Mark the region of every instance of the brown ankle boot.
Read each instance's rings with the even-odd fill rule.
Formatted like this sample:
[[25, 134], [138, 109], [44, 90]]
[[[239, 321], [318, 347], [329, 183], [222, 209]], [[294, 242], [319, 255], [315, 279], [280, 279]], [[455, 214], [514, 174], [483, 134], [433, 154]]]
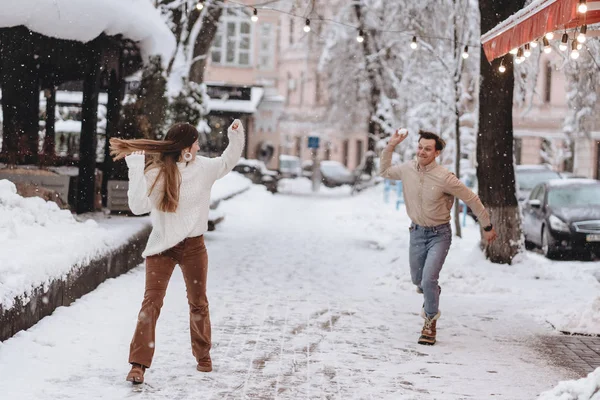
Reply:
[[146, 367], [140, 364], [134, 363], [132, 363], [132, 367], [130, 371], [127, 376], [126, 381], [130, 381], [134, 384], [140, 384], [144, 382], [144, 375]]
[[212, 370], [212, 362], [210, 357], [208, 357], [198, 361], [197, 367], [197, 371], [202, 372], [211, 372]]
[[436, 342], [436, 327], [437, 321], [442, 313], [438, 312], [435, 316], [431, 317], [424, 316], [425, 322], [424, 320], [424, 325], [422, 330], [421, 335], [418, 341], [418, 344], [427, 345], [434, 345]]

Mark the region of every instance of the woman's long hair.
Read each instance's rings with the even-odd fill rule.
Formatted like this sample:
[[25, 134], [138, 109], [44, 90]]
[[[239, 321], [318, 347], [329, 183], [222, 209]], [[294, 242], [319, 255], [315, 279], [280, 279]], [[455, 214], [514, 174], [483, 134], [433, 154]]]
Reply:
[[153, 168], [159, 168], [159, 172], [149, 191], [150, 194], [155, 188], [161, 176], [163, 180], [163, 189], [162, 197], [159, 204], [158, 209], [164, 212], [175, 212], [177, 208], [179, 200], [179, 191], [181, 183], [181, 175], [176, 164], [181, 156], [181, 151], [192, 146], [199, 136], [198, 132], [194, 126], [186, 123], [179, 123], [170, 128], [164, 140], [158, 140], [138, 139], [128, 140], [113, 138], [110, 139], [110, 153], [114, 160], [118, 160], [123, 158], [135, 151], [145, 151], [147, 158], [145, 168], [146, 171]]

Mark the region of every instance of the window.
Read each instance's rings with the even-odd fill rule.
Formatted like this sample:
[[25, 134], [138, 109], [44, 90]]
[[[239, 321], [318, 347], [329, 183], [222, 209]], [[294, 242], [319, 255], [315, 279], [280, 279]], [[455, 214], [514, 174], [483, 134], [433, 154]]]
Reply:
[[319, 73], [317, 72], [315, 76], [315, 101], [316, 105], [319, 105], [321, 101], [321, 77]]
[[289, 44], [292, 45], [294, 41], [294, 22], [293, 18], [294, 17], [290, 18], [289, 33]]
[[301, 157], [302, 156], [301, 151], [302, 153], [302, 137], [296, 137], [295, 140], [295, 152], [297, 157]]
[[286, 90], [286, 105], [289, 105], [290, 103], [291, 94], [293, 90], [293, 80], [291, 75], [288, 71], [287, 76], [287, 80], [286, 85], [287, 83]]
[[300, 94], [299, 104], [303, 106], [304, 98], [305, 78], [305, 72], [301, 72], [300, 79], [300, 91], [299, 96]]
[[260, 27], [259, 50], [259, 60], [258, 67], [261, 69], [274, 69], [275, 40], [273, 34], [273, 25], [269, 23], [262, 23]]
[[550, 103], [551, 99], [551, 95], [552, 75], [552, 67], [550, 62], [548, 61], [546, 64], [546, 72], [544, 92], [544, 102], [546, 103]]
[[544, 201], [546, 192], [545, 187], [544, 185], [540, 185], [539, 190], [536, 195], [535, 199], [539, 200], [543, 205], [544, 203]]
[[343, 143], [343, 163], [346, 167], [348, 166], [349, 152], [349, 140], [344, 140]]
[[531, 191], [529, 198], [531, 200], [536, 199], [540, 192], [541, 192], [541, 187], [542, 187], [541, 185], [536, 187]]
[[360, 165], [362, 163], [363, 153], [363, 141], [361, 140], [357, 140], [356, 143], [357, 148], [356, 149], [356, 165]]
[[211, 61], [216, 64], [234, 66], [250, 66], [251, 62], [251, 50], [252, 46], [251, 37], [252, 30], [249, 13], [242, 9], [227, 9], [226, 13], [223, 15], [214, 39], [211, 50]]
[[522, 140], [521, 138], [518, 138], [514, 139], [514, 151], [515, 163], [519, 166], [522, 162]]
[[331, 142], [327, 142], [325, 146], [325, 160], [330, 160], [331, 158], [331, 149], [332, 145]]
[[[596, 143], [597, 150], [596, 152], [597, 158], [596, 175], [596, 179], [600, 179], [600, 141], [599, 141], [597, 142]], [[570, 164], [571, 169], [564, 169], [567, 171], [573, 171], [573, 167], [572, 162], [573, 157], [569, 158], [569, 160], [570, 162], [571, 160], [571, 166]], [[566, 166], [566, 161], [565, 163], [565, 168]]]

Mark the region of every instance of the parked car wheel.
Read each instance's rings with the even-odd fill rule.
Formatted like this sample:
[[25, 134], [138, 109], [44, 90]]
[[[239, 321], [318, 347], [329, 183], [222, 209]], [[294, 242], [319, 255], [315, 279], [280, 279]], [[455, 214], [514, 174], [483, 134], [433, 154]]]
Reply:
[[525, 249], [528, 250], [533, 250], [535, 248], [535, 244], [530, 241], [526, 239], [525, 240]]
[[542, 229], [542, 251], [545, 257], [549, 259], [554, 259], [556, 256], [556, 250], [553, 238], [552, 238], [546, 225], [544, 225]]

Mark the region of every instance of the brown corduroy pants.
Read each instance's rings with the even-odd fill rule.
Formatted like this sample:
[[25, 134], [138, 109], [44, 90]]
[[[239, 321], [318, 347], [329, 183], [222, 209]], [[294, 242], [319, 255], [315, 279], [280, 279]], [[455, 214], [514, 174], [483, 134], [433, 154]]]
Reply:
[[211, 328], [206, 290], [208, 262], [208, 258], [203, 236], [187, 238], [173, 247], [159, 254], [147, 257], [146, 266], [145, 292], [134, 335], [130, 347], [129, 362], [143, 365], [150, 368], [155, 348], [155, 329], [169, 281], [175, 266], [179, 263], [185, 282], [190, 313], [190, 328], [192, 352], [198, 362], [210, 362], [211, 334]]

